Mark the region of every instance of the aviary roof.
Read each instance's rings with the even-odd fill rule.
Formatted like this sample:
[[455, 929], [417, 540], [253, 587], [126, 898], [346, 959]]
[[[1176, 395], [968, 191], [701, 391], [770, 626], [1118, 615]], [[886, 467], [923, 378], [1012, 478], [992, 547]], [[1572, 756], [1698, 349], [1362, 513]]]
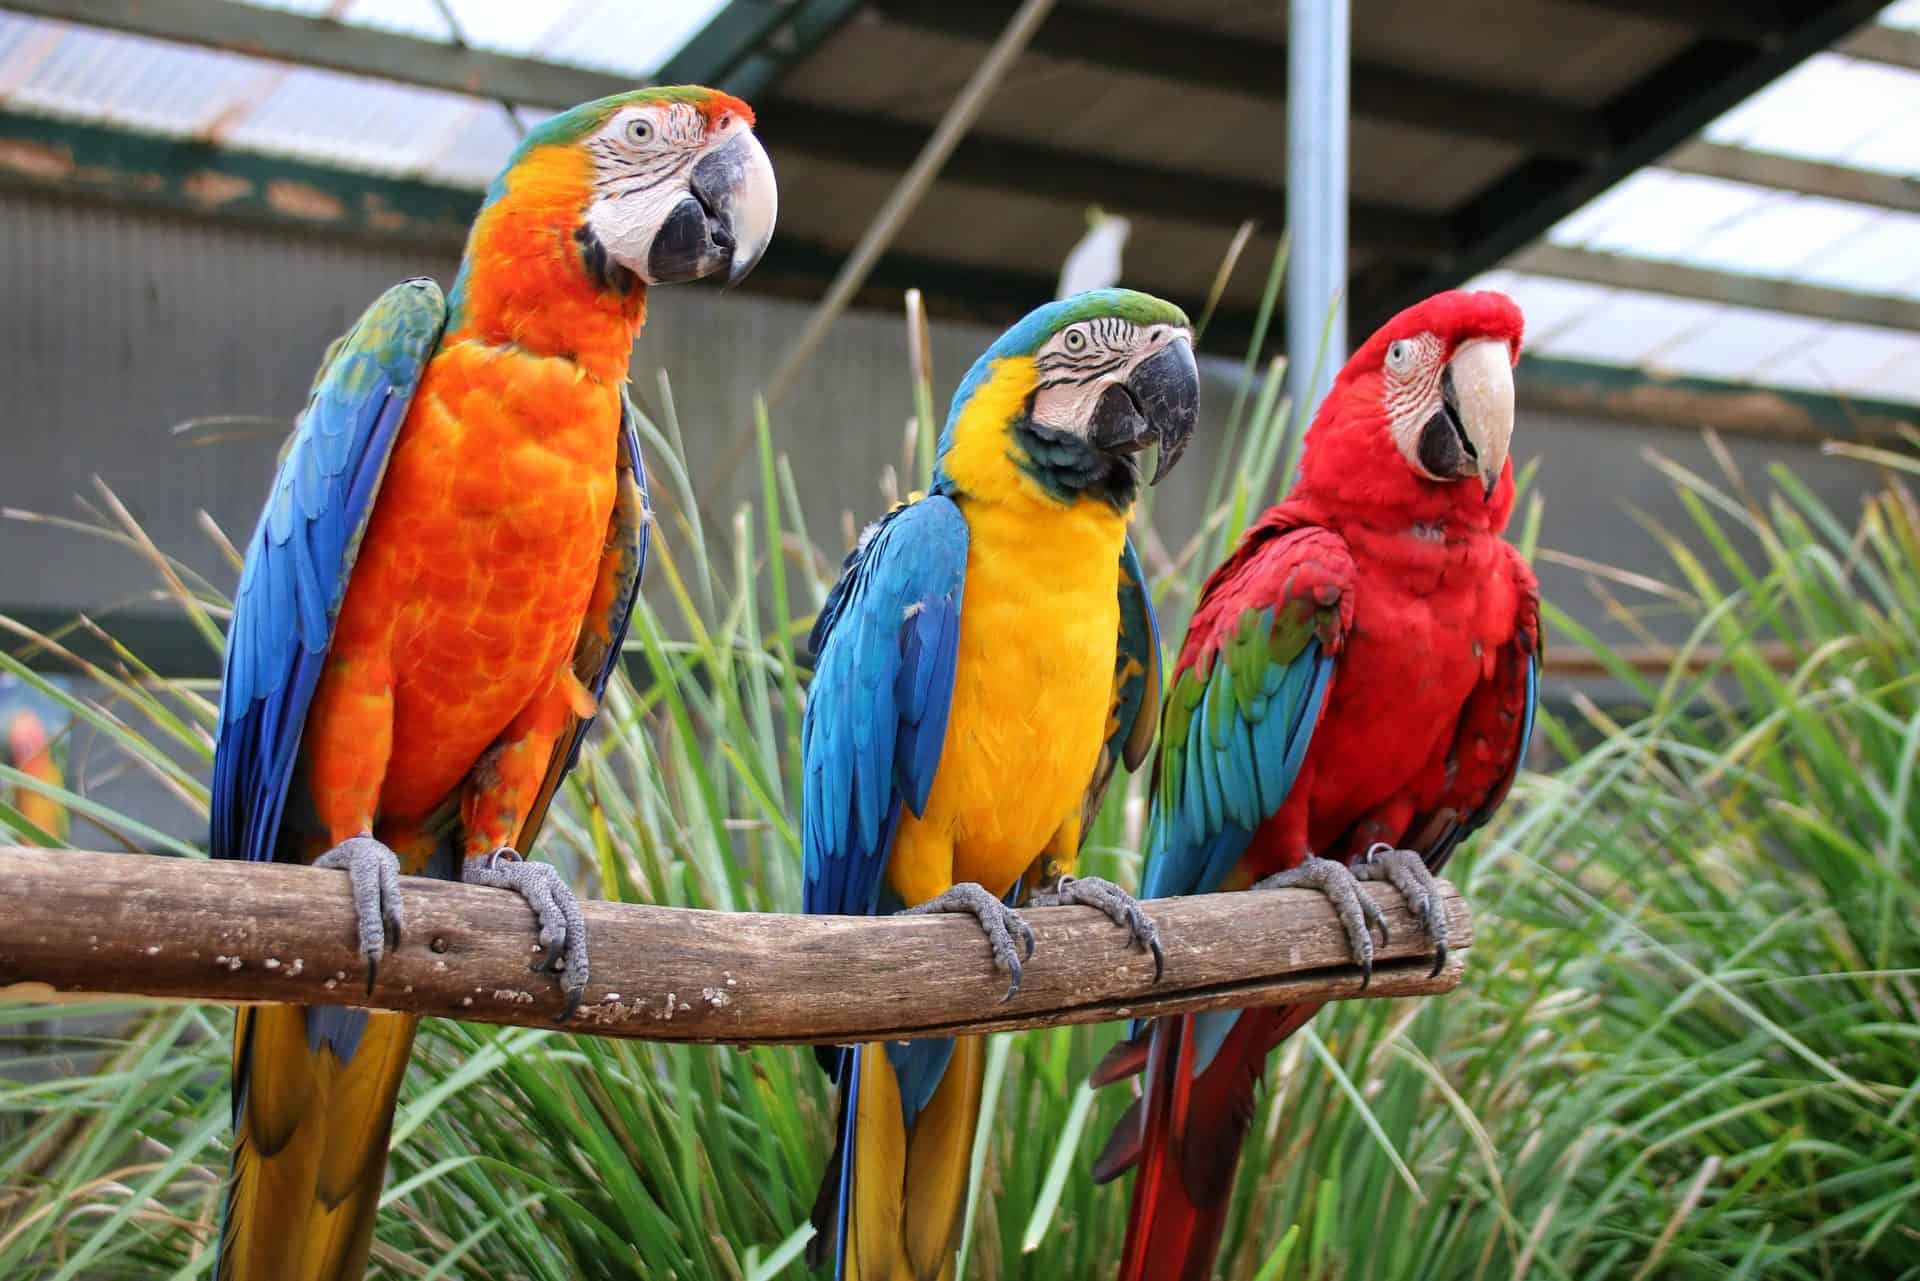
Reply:
[[[1484, 274], [1477, 283], [1515, 294], [1528, 314], [1530, 350], [1566, 358], [1635, 367], [1656, 375], [1675, 374], [1920, 404], [1920, 333], [1889, 326], [1860, 324], [1504, 269]], [[1920, 213], [1766, 187], [1655, 166], [1639, 171], [1550, 229], [1547, 244], [1920, 303]], [[1705, 142], [1880, 174], [1920, 188], [1920, 72], [1833, 52], [1819, 53], [1707, 126]], [[1880, 25], [1920, 37], [1920, 0], [1902, 0], [1881, 13]]]
[[[370, 173], [419, 178], [478, 188], [495, 176], [520, 134], [502, 105], [479, 98], [312, 67], [296, 66], [140, 36], [7, 13], [0, 6], [0, 107], [181, 137], [209, 137], [234, 148], [300, 158]], [[447, 0], [445, 13], [435, 0], [246, 0], [253, 5], [451, 45], [455, 37], [444, 13], [453, 14], [463, 40], [472, 47], [573, 66], [643, 83], [711, 19], [727, 0], [603, 0], [547, 5]], [[555, 112], [519, 107], [514, 112], [529, 126]]]
[[[1470, 278], [1514, 292], [1526, 307], [1533, 352], [1642, 369], [1920, 404], [1920, 0], [1880, 7], [1869, 0], [1355, 0], [1352, 73], [1353, 337], [1418, 295]], [[522, 129], [561, 105], [665, 73], [715, 82], [753, 101], [782, 182], [782, 227], [753, 287], [816, 298], [1016, 6], [1013, 0], [582, 0], [543, 7], [478, 0], [200, 0], [168, 7], [0, 0], [0, 58], [0, 115], [74, 120], [475, 191], [498, 169]], [[938, 309], [1004, 323], [1051, 294], [1054, 275], [1094, 203], [1131, 218], [1124, 283], [1170, 296], [1196, 311], [1241, 220], [1260, 223], [1212, 333], [1218, 351], [1243, 338], [1284, 218], [1285, 5], [1241, 0], [1061, 0], [873, 275], [869, 303], [918, 284]], [[503, 106], [504, 89], [538, 84], [550, 101]], [[459, 45], [504, 58], [462, 62]], [[75, 12], [102, 27], [55, 21]]]

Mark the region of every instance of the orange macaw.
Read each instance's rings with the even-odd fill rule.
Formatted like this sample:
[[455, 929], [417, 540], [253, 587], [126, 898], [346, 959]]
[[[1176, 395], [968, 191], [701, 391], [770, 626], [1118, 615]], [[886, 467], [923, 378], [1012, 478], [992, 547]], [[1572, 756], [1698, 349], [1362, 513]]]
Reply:
[[[589, 976], [584, 926], [576, 901], [551, 866], [521, 861], [578, 749], [618, 655], [645, 555], [648, 517], [635, 421], [623, 389], [649, 286], [717, 274], [737, 282], [765, 251], [777, 212], [773, 175], [746, 103], [707, 88], [652, 88], [583, 104], [532, 130], [488, 192], [450, 296], [422, 278], [392, 287], [329, 352], [281, 465], [245, 562], [228, 640], [211, 809], [215, 857], [305, 862], [348, 872], [371, 991], [378, 960], [402, 931], [401, 874], [426, 874], [510, 889], [526, 897], [572, 1010]], [[222, 1281], [317, 1281], [360, 1277], [369, 1253], [394, 1105], [418, 1019], [342, 1008], [256, 1006], [239, 1012], [234, 1049], [235, 1149], [217, 1272]]]

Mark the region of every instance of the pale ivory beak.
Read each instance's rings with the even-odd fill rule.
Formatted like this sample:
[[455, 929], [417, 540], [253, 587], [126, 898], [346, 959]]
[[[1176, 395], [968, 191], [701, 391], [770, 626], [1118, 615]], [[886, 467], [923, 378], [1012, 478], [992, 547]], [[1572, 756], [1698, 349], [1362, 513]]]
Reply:
[[1509, 345], [1498, 339], [1481, 339], [1467, 343], [1456, 352], [1449, 364], [1459, 420], [1473, 447], [1478, 472], [1486, 494], [1490, 496], [1501, 475], [1509, 455], [1515, 418], [1515, 389]]

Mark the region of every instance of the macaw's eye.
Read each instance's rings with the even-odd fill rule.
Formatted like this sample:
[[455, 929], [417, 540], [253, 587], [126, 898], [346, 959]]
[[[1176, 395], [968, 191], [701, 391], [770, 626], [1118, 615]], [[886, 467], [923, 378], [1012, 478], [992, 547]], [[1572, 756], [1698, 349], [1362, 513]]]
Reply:
[[1403, 340], [1390, 343], [1385, 358], [1388, 369], [1398, 374], [1404, 374], [1412, 364], [1413, 356], [1413, 349], [1411, 344]]
[[624, 135], [627, 142], [634, 145], [644, 145], [652, 142], [655, 136], [655, 128], [651, 121], [643, 117], [637, 117], [627, 121], [624, 127]]
[[1071, 354], [1077, 354], [1085, 350], [1087, 343], [1087, 338], [1083, 331], [1076, 329], [1070, 329], [1065, 332], [1063, 339], [1064, 349]]

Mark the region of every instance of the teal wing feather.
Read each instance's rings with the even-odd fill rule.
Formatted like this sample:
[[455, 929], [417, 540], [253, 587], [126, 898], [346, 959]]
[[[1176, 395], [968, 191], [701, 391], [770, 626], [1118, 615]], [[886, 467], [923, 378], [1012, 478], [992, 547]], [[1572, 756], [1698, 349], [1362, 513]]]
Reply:
[[1159, 753], [1148, 833], [1143, 898], [1202, 893], [1218, 888], [1241, 857], [1259, 826], [1283, 806], [1299, 772], [1334, 676], [1336, 660], [1351, 616], [1354, 564], [1343, 539], [1324, 528], [1283, 526], [1277, 513], [1253, 528], [1231, 559], [1209, 581], [1179, 657], [1161, 715]]

